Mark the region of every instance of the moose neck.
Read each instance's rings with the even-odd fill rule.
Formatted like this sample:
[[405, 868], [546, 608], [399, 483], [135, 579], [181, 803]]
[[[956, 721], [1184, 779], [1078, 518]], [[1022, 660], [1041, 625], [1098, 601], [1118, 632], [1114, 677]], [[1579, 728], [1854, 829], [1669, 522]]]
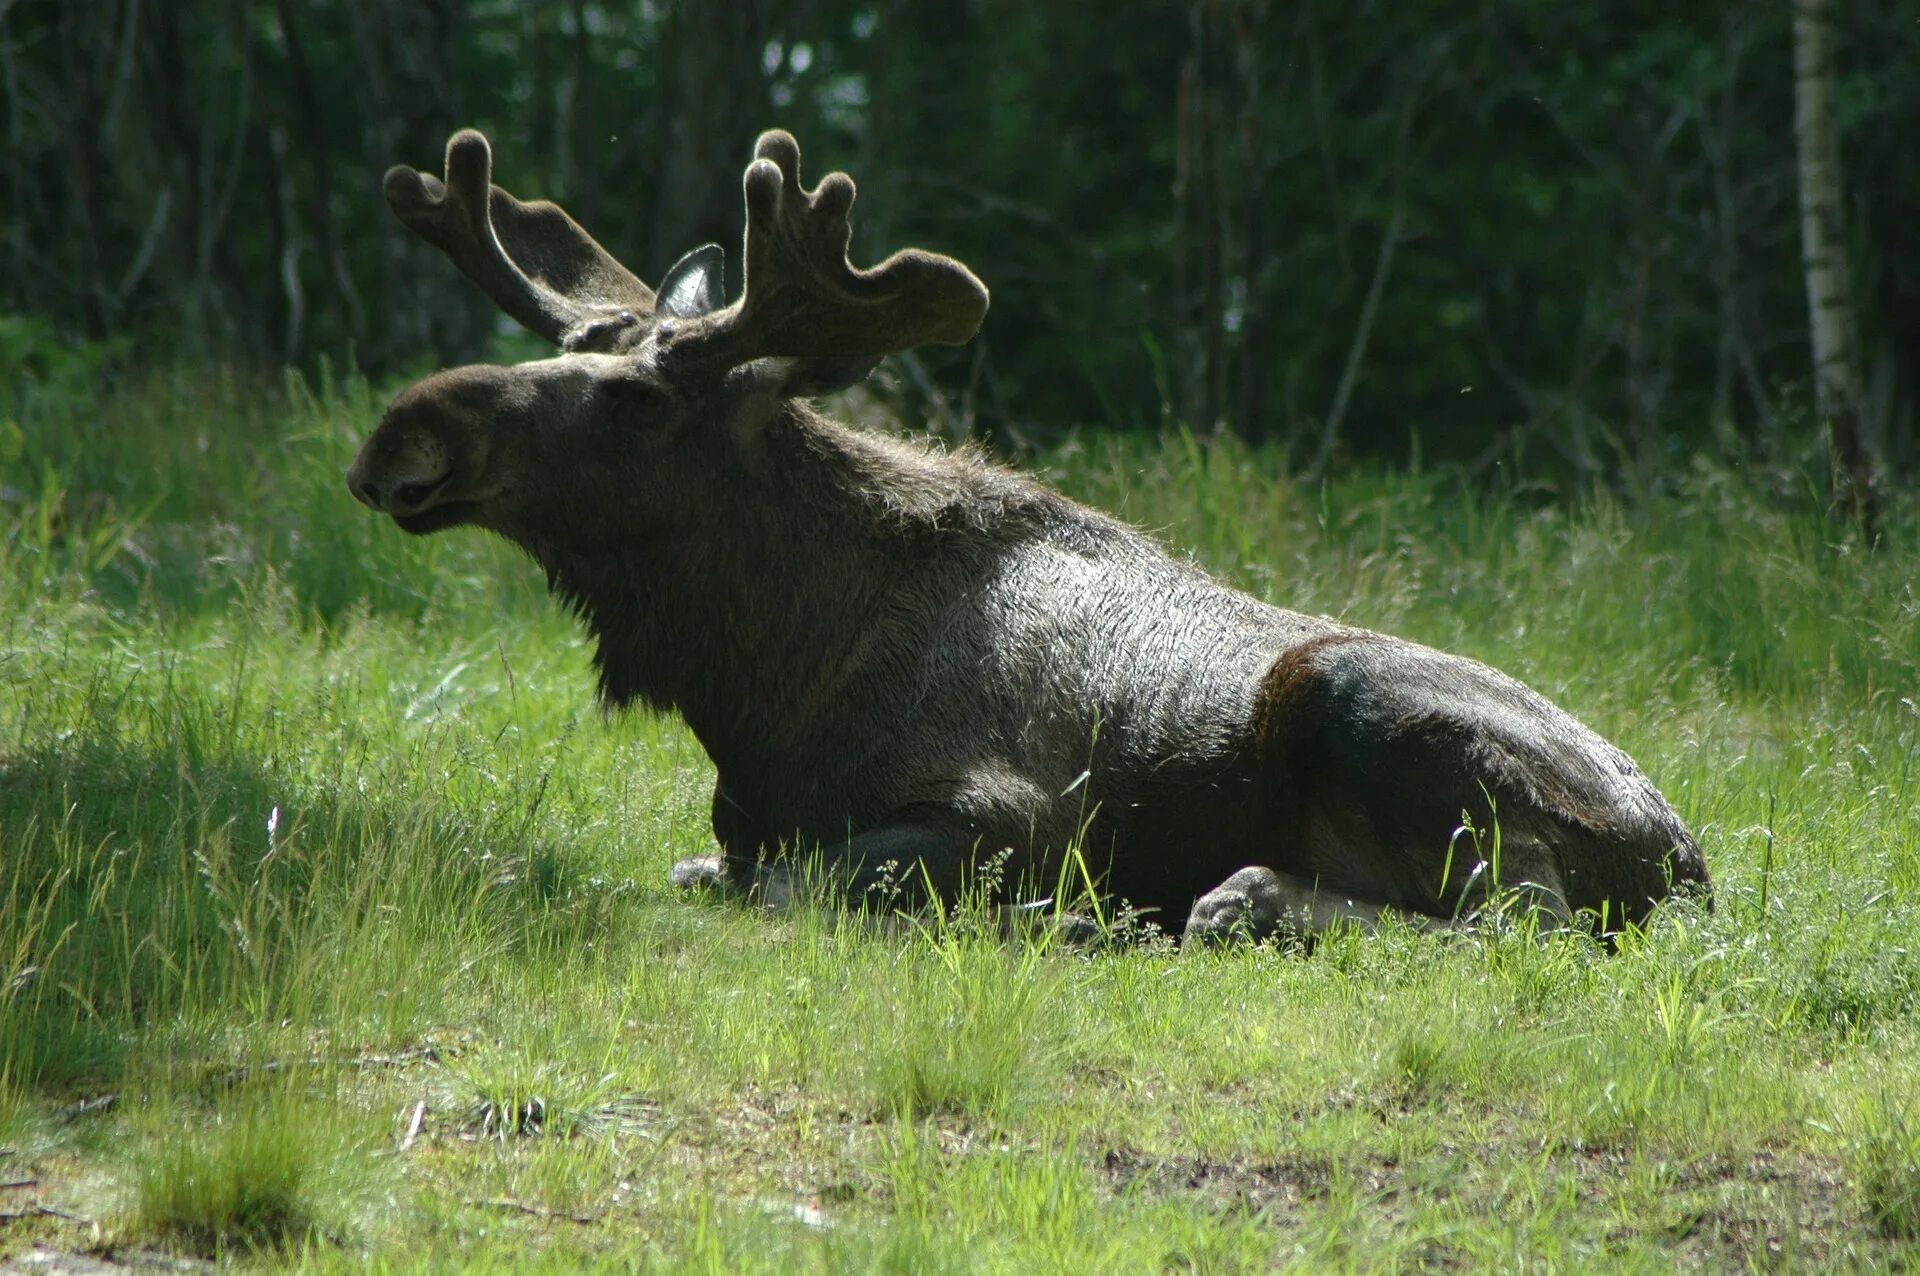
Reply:
[[[829, 723], [838, 694], [883, 635], [882, 613], [937, 549], [965, 554], [994, 540], [987, 524], [1029, 485], [967, 458], [925, 453], [909, 445], [849, 430], [797, 402], [783, 405], [746, 445], [733, 441], [707, 472], [714, 490], [680, 492], [670, 531], [596, 537], [592, 544], [561, 540], [529, 546], [547, 568], [552, 587], [574, 604], [596, 635], [602, 698], [616, 707], [636, 700], [679, 711], [721, 768], [758, 766], [766, 752], [792, 750]], [[954, 537], [956, 526], [981, 533]]]

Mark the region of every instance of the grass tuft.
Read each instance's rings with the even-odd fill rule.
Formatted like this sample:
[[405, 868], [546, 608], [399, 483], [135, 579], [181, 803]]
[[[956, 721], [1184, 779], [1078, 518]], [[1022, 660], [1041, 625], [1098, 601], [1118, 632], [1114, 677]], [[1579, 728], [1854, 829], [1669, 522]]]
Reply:
[[1884, 1096], [1865, 1106], [1851, 1149], [1851, 1169], [1856, 1193], [1867, 1217], [1882, 1235], [1900, 1241], [1920, 1241], [1920, 1126], [1908, 1102], [1897, 1103]]
[[938, 1115], [981, 1115], [1005, 1111], [1023, 1097], [1043, 1091], [1057, 1071], [1056, 1045], [1046, 1017], [1048, 1004], [1061, 988], [1058, 956], [1044, 937], [1002, 943], [995, 937], [969, 930], [920, 938], [916, 943], [935, 963], [931, 978], [895, 1007], [892, 1028], [879, 1042], [868, 1082], [878, 1109], [912, 1119]]
[[547, 1066], [524, 1070], [488, 1071], [485, 1064], [464, 1063], [457, 1069], [463, 1091], [473, 1097], [456, 1105], [455, 1127], [459, 1133], [473, 1138], [502, 1141], [517, 1138], [593, 1136], [642, 1133], [659, 1119], [660, 1104], [644, 1096], [620, 1092], [615, 1073], [590, 1080], [564, 1067]]
[[345, 1216], [341, 1196], [347, 1165], [339, 1140], [327, 1131], [328, 1117], [303, 1106], [254, 1101], [214, 1113], [197, 1124], [152, 1133], [152, 1145], [135, 1167], [130, 1231], [181, 1246], [191, 1252], [211, 1257], [237, 1252], [283, 1250], [313, 1241], [338, 1239]]
[[1407, 1102], [1424, 1101], [1435, 1097], [1457, 1078], [1461, 1065], [1459, 1045], [1445, 1036], [1428, 1030], [1413, 1029], [1398, 1037], [1389, 1050], [1386, 1062], [1386, 1075], [1389, 1083]]

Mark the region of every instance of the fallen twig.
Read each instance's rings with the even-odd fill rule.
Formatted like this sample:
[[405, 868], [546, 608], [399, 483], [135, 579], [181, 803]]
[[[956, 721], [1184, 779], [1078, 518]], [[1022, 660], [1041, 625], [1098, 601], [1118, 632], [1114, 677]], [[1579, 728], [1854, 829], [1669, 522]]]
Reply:
[[509, 1198], [500, 1197], [483, 1199], [469, 1198], [466, 1203], [476, 1207], [508, 1210], [547, 1220], [563, 1220], [585, 1225], [598, 1224], [601, 1220], [601, 1216], [551, 1210]]
[[408, 1151], [417, 1139], [422, 1129], [427, 1107], [425, 1099], [417, 1102], [413, 1110], [408, 1129], [398, 1149], [402, 1153]]
[[96, 1115], [111, 1111], [117, 1106], [119, 1097], [115, 1092], [77, 1101], [62, 1108], [57, 1114], [58, 1119], [64, 1122], [71, 1122], [83, 1116]]
[[96, 1220], [44, 1203], [35, 1203], [17, 1211], [0, 1211], [0, 1221], [11, 1222], [30, 1217], [49, 1216], [89, 1226], [93, 1226]]
[[210, 1085], [223, 1089], [231, 1089], [258, 1075], [272, 1075], [291, 1068], [325, 1068], [332, 1067], [365, 1070], [400, 1067], [416, 1062], [439, 1063], [444, 1056], [436, 1045], [427, 1044], [391, 1053], [375, 1053], [342, 1057], [315, 1056], [266, 1060], [260, 1063], [233, 1067], [210, 1079]]

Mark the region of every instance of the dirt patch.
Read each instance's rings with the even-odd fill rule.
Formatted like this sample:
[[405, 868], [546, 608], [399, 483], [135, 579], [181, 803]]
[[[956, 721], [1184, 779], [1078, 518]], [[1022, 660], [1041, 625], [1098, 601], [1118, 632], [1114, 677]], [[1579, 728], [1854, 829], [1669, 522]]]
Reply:
[[[1629, 1223], [1590, 1231], [1588, 1241], [1600, 1254], [1650, 1242], [1683, 1261], [1716, 1270], [1780, 1266], [1820, 1269], [1842, 1254], [1891, 1258], [1894, 1250], [1861, 1224], [1840, 1162], [1795, 1151], [1764, 1149], [1743, 1157], [1711, 1155], [1682, 1160], [1609, 1148], [1564, 1148], [1546, 1152], [1534, 1165], [1540, 1182], [1574, 1178], [1585, 1218], [1605, 1217], [1592, 1204], [1622, 1193], [1645, 1193], [1651, 1176], [1655, 1203]], [[1095, 1164], [1114, 1194], [1198, 1198], [1221, 1212], [1258, 1213], [1285, 1230], [1337, 1194], [1358, 1194], [1375, 1226], [1410, 1221], [1413, 1203], [1449, 1200], [1466, 1213], [1507, 1218], [1522, 1201], [1512, 1195], [1512, 1144], [1438, 1148], [1420, 1163], [1404, 1165], [1391, 1159], [1332, 1160], [1313, 1156], [1262, 1158], [1158, 1157], [1121, 1145], [1098, 1154]], [[1445, 1267], [1461, 1259], [1435, 1242], [1420, 1261]]]
[[1676, 1217], [1667, 1230], [1681, 1249], [1716, 1265], [1762, 1266], [1780, 1264], [1811, 1269], [1826, 1268], [1836, 1246], [1854, 1242], [1871, 1250], [1879, 1244], [1852, 1213], [1844, 1171], [1838, 1161], [1802, 1153], [1764, 1149], [1744, 1158], [1709, 1156], [1680, 1167], [1675, 1177]]
[[0, 1276], [157, 1276], [162, 1273], [202, 1273], [217, 1270], [213, 1263], [144, 1250], [73, 1252], [37, 1247], [28, 1253], [0, 1262]]
[[1099, 1166], [1116, 1192], [1155, 1195], [1197, 1194], [1213, 1199], [1220, 1208], [1265, 1211], [1297, 1209], [1303, 1201], [1324, 1197], [1335, 1177], [1334, 1167], [1324, 1159], [1308, 1158], [1256, 1161], [1199, 1157], [1163, 1159], [1149, 1157], [1130, 1148], [1118, 1147], [1106, 1150]]

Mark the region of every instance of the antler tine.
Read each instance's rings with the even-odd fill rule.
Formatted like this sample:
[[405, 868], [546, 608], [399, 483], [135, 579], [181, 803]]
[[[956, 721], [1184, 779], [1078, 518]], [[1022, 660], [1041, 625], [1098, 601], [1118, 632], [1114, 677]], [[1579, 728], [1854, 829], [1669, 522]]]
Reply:
[[389, 206], [408, 227], [446, 254], [499, 307], [528, 330], [571, 349], [601, 344], [604, 333], [632, 326], [654, 309], [654, 294], [603, 249], [557, 205], [547, 201], [523, 202], [491, 183], [492, 157], [488, 140], [477, 130], [463, 129], [447, 143], [444, 180], [401, 164], [389, 169], [382, 184]]
[[730, 368], [763, 356], [846, 361], [872, 359], [928, 343], [962, 345], [977, 332], [990, 302], [986, 288], [961, 262], [914, 248], [898, 252], [870, 270], [857, 268], [847, 259], [855, 185], [845, 173], [829, 173], [810, 193], [801, 186], [799, 147], [789, 132], [774, 130], [762, 134], [742, 181], [747, 212], [744, 289], [738, 302], [672, 338], [674, 356]]

